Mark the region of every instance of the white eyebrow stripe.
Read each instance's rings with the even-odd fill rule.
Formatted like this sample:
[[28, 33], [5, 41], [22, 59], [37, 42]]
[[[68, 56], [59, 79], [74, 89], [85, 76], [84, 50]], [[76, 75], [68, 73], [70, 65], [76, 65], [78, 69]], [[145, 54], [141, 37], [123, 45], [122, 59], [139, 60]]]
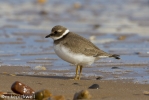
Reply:
[[50, 37], [54, 40], [57, 40], [61, 38], [65, 35], [69, 33], [69, 32], [68, 28], [61, 36], [57, 37]]

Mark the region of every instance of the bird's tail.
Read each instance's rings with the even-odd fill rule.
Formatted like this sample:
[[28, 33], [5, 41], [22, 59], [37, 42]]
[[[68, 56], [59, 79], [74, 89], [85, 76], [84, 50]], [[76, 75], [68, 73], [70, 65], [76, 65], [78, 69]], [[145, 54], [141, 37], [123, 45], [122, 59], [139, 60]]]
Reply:
[[116, 59], [120, 59], [119, 55], [120, 56], [121, 55], [114, 54], [108, 57], [114, 57]]

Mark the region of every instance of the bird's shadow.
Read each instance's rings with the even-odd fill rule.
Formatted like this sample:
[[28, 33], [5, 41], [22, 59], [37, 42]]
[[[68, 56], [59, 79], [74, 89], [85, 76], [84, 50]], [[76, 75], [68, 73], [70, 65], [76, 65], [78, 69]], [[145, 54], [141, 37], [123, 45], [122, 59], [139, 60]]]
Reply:
[[21, 76], [34, 77], [43, 78], [47, 78], [60, 79], [64, 79], [62, 80], [67, 79], [72, 79], [74, 77], [61, 76], [51, 76], [39, 75], [28, 75], [20, 74], [15, 75], [17, 76]]
[[[43, 78], [50, 78], [55, 79], [68, 80], [73, 80], [74, 79], [73, 75], [72, 77], [64, 76], [55, 76], [41, 75], [34, 75], [20, 74], [15, 74], [15, 76], [17, 76], [24, 77], [22, 76], [26, 77], [30, 77]], [[91, 79], [90, 79], [82, 77], [81, 80], [93, 80]], [[1, 75], [8, 75], [9, 76], [11, 74], [1, 73], [0, 74]]]
[[[37, 75], [28, 75], [20, 74], [15, 75], [18, 76], [23, 76], [32, 77], [45, 78], [50, 78], [55, 79], [68, 80], [74, 80], [74, 77], [62, 76], [51, 76]], [[81, 78], [81, 80], [91, 80], [86, 78], [85, 78]]]

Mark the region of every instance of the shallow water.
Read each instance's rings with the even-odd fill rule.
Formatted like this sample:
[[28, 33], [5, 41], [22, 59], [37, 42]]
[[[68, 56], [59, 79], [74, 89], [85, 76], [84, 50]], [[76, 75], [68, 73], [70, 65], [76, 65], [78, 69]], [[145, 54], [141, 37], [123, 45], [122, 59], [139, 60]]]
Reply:
[[[3, 66], [22, 66], [29, 66], [32, 70], [28, 72], [22, 71], [15, 73], [22, 74], [28, 74], [49, 75], [64, 76], [73, 77], [75, 73], [75, 68], [71, 65], [57, 57], [53, 50], [52, 44], [53, 40], [44, 38], [48, 34], [49, 34], [52, 27], [58, 24], [64, 25], [74, 32], [84, 37], [89, 39], [101, 49], [107, 52], [121, 55], [121, 60], [117, 60], [109, 58], [100, 60], [96, 62], [90, 66], [84, 66], [87, 68], [83, 68], [83, 77], [91, 79], [95, 79], [100, 76], [104, 80], [127, 79], [131, 79], [135, 82], [144, 83], [149, 83], [149, 76], [148, 78], [149, 70], [149, 31], [147, 22], [149, 22], [149, 15], [145, 12], [149, 11], [147, 3], [149, 1], [145, 0], [140, 1], [138, 0], [124, 0], [95, 0], [94, 2], [82, 0], [83, 1], [60, 1], [50, 0], [43, 6], [39, 4], [32, 0], [16, 0], [14, 1], [9, 0], [5, 1], [1, 1], [0, 6], [2, 10], [0, 14], [0, 65]], [[44, 66], [48, 70], [36, 72], [35, 66]], [[40, 11], [44, 10], [48, 14], [41, 14]], [[111, 67], [119, 67], [115, 69]]]

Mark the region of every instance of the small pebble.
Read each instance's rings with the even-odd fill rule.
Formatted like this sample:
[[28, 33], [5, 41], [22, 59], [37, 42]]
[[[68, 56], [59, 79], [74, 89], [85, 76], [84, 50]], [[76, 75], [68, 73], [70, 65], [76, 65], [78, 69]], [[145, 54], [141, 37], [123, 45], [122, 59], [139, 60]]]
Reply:
[[90, 86], [89, 89], [99, 89], [99, 85], [98, 84], [94, 84]]
[[46, 70], [46, 67], [42, 66], [37, 66], [33, 69], [38, 70]]
[[144, 91], [143, 94], [145, 95], [149, 95], [149, 91]]
[[79, 83], [73, 83], [73, 85], [79, 85]]
[[99, 77], [96, 78], [96, 80], [101, 80], [103, 78], [99, 76]]
[[119, 67], [113, 67], [110, 69], [119, 69]]
[[93, 25], [93, 29], [97, 29], [102, 26], [98, 24], [94, 24], [96, 25]]
[[40, 100], [44, 100], [42, 99], [49, 100], [47, 98], [51, 97], [52, 95], [50, 91], [46, 89], [42, 89], [44, 90], [37, 91], [35, 94], [35, 99]]
[[135, 52], [134, 54], [138, 55], [142, 53], [139, 52]]
[[26, 85], [18, 81], [17, 81], [13, 83], [11, 87], [11, 90], [15, 93], [23, 95], [31, 95], [35, 93], [33, 89]]
[[47, 15], [48, 13], [49, 12], [43, 10], [38, 13], [41, 15]]
[[86, 99], [84, 100], [89, 99], [91, 98], [91, 96], [88, 90], [83, 90], [77, 93], [75, 93], [73, 100], [77, 100], [84, 99], [82, 100]]
[[41, 85], [43, 84], [40, 82], [36, 84]]
[[118, 40], [125, 40], [126, 38], [126, 36], [120, 36], [119, 35]]

